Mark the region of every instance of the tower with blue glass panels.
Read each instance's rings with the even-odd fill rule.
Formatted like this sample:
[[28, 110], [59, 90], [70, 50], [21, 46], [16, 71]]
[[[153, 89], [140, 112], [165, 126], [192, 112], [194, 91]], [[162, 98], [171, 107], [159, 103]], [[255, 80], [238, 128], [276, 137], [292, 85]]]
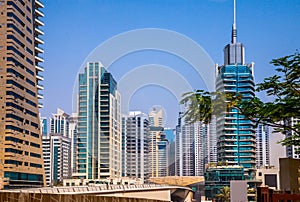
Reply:
[[89, 62], [85, 68], [83, 73], [79, 74], [78, 97], [78, 122], [77, 129], [76, 152], [76, 170], [73, 176], [82, 179], [105, 179], [109, 177], [121, 177], [121, 122], [120, 95], [117, 89], [117, 83], [109, 72], [105, 69], [101, 63], [97, 62]]
[[[256, 137], [253, 123], [245, 118], [237, 108], [231, 108], [224, 115], [217, 119], [217, 133], [218, 161], [231, 165], [238, 165], [243, 166], [246, 171], [255, 168], [256, 161], [255, 157], [256, 153]], [[234, 7], [234, 22], [232, 30], [232, 38], [231, 43], [225, 46], [224, 51], [224, 65], [220, 66], [216, 65], [216, 90], [227, 93], [237, 93], [242, 95], [244, 100], [250, 99], [255, 96], [254, 91], [254, 63], [246, 64], [245, 59], [245, 48], [243, 44], [236, 41], [237, 37], [235, 10], [235, 4]]]

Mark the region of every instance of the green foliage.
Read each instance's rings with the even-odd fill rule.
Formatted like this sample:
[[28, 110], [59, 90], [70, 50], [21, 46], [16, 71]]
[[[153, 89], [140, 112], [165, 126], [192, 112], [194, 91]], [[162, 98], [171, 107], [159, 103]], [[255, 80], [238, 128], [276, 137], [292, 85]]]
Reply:
[[188, 105], [186, 111], [183, 116], [185, 116], [187, 121], [191, 122], [191, 123], [195, 122], [199, 120], [203, 121], [204, 123], [208, 123], [211, 121], [212, 113], [212, 105], [211, 94], [202, 90], [196, 90], [198, 91], [185, 93], [183, 96], [184, 97], [181, 101], [180, 103], [183, 104]]
[[298, 53], [270, 61], [276, 68], [277, 74], [273, 76], [264, 79], [263, 83], [258, 84], [257, 92], [263, 91], [274, 99], [270, 102], [262, 102], [258, 97], [248, 101], [243, 101], [239, 106], [243, 114], [254, 122], [261, 123], [274, 127], [279, 132], [286, 134], [293, 132], [293, 136], [288, 137], [281, 142], [284, 145], [300, 145], [300, 123], [296, 124], [291, 123], [291, 118], [300, 118], [300, 57]]
[[257, 124], [260, 123], [274, 127], [276, 131], [282, 132], [284, 134], [290, 134], [293, 130], [293, 135], [284, 139], [281, 143], [286, 146], [291, 145], [300, 145], [300, 122], [296, 124], [291, 122], [291, 118], [300, 118], [300, 57], [298, 53], [277, 59], [272, 60], [271, 62], [276, 68], [277, 74], [273, 76], [264, 79], [263, 83], [257, 84], [257, 92], [264, 92], [273, 99], [271, 102], [264, 102], [256, 97], [255, 97], [250, 100], [243, 100], [241, 95], [237, 93], [229, 93], [213, 92], [211, 93], [200, 90], [184, 94], [181, 103], [186, 105], [188, 109], [184, 115], [186, 120], [192, 123], [198, 121], [202, 121], [205, 123], [210, 123], [212, 115], [220, 116], [224, 111], [234, 107], [240, 110], [241, 114], [252, 121]]

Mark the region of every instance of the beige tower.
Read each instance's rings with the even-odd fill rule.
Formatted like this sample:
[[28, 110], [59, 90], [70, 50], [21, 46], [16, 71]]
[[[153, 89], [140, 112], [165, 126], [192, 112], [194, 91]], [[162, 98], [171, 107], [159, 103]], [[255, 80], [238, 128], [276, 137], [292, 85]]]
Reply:
[[159, 177], [166, 176], [167, 174], [167, 148], [168, 142], [164, 133], [163, 122], [163, 109], [159, 106], [155, 107], [153, 107], [149, 113], [149, 161], [150, 173], [150, 177]]
[[42, 150], [42, 142], [38, 107], [42, 107], [38, 100], [43, 98], [39, 90], [43, 90], [43, 86], [38, 82], [44, 78], [39, 74], [44, 69], [38, 64], [44, 61], [39, 55], [43, 53], [43, 49], [38, 45], [45, 43], [38, 37], [44, 33], [40, 28], [44, 23], [39, 19], [45, 15], [40, 11], [44, 6], [40, 1], [36, 0], [2, 0], [0, 3], [0, 108], [0, 188], [40, 187], [44, 185], [44, 172]]

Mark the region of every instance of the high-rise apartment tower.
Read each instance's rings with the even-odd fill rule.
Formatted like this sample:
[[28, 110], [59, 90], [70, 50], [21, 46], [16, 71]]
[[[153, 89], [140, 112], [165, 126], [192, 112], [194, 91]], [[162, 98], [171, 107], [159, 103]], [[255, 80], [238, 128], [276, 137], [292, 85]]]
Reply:
[[98, 62], [89, 62], [85, 68], [83, 73], [79, 74], [78, 95], [78, 117], [76, 147], [76, 172], [72, 175], [82, 179], [105, 179], [109, 177], [121, 177], [121, 114], [120, 101], [121, 97], [117, 89], [117, 83], [109, 72]]
[[[218, 161], [223, 162], [229, 165], [242, 165], [246, 170], [255, 168], [256, 160], [255, 162], [256, 146], [255, 131], [252, 122], [244, 117], [237, 108], [231, 108], [228, 112], [224, 113], [223, 116], [217, 118], [217, 134], [218, 140], [217, 144], [218, 150]], [[234, 21], [232, 29], [232, 38], [231, 43], [225, 46], [224, 51], [224, 65], [220, 66], [216, 66], [216, 91], [237, 94], [241, 94], [244, 100], [250, 99], [254, 97], [254, 77], [253, 64], [245, 64], [245, 46], [241, 43], [237, 42], [236, 15], [236, 2], [234, 1]]]
[[41, 28], [44, 24], [41, 19], [44, 15], [41, 9], [45, 7], [40, 0], [2, 0], [0, 3], [0, 107], [0, 188], [40, 187], [44, 185], [44, 173], [42, 151], [42, 142], [38, 107], [42, 107], [42, 105], [38, 100], [44, 98], [40, 92], [44, 88], [40, 83], [43, 79], [40, 73], [43, 72], [43, 67], [39, 64], [45, 60], [39, 55], [44, 52], [40, 45], [44, 43], [40, 36], [44, 34]]

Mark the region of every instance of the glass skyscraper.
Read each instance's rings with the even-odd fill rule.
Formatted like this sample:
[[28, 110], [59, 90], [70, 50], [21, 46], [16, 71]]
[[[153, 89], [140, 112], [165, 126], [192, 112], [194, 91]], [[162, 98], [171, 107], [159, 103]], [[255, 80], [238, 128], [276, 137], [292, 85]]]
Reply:
[[[240, 165], [244, 167], [246, 171], [255, 168], [256, 160], [255, 162], [256, 146], [256, 139], [254, 127], [252, 122], [244, 117], [237, 108], [231, 108], [228, 112], [217, 118], [217, 133], [218, 161], [231, 165]], [[253, 72], [254, 64], [245, 64], [245, 48], [243, 44], [236, 41], [236, 21], [234, 16], [234, 22], [232, 32], [232, 42], [224, 47], [224, 65], [220, 66], [216, 66], [216, 91], [236, 94], [237, 93], [242, 95], [244, 100], [250, 99], [254, 97], [254, 70]]]
[[78, 121], [77, 130], [76, 153], [76, 173], [73, 173], [73, 176], [83, 179], [105, 179], [108, 177], [121, 177], [121, 120], [120, 99], [120, 95], [117, 89], [117, 83], [109, 72], [98, 62], [89, 62], [84, 69], [84, 73], [79, 74], [78, 97]]

